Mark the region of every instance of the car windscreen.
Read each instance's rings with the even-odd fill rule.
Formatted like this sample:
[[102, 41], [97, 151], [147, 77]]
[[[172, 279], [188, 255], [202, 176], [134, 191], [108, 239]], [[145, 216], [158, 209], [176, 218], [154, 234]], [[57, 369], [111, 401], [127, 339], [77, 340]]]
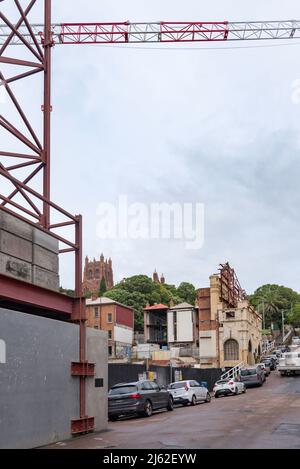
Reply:
[[130, 386], [121, 386], [112, 388], [109, 392], [110, 397], [112, 395], [129, 394], [133, 393], [137, 391], [137, 387], [133, 385], [128, 385]]
[[169, 389], [177, 389], [186, 387], [187, 383], [185, 382], [176, 382], [178, 383], [173, 383], [169, 385]]
[[217, 385], [226, 384], [228, 383], [228, 380], [221, 380], [216, 382]]
[[255, 369], [248, 369], [244, 370], [241, 370], [241, 376], [248, 376], [255, 375], [257, 374], [257, 370]]

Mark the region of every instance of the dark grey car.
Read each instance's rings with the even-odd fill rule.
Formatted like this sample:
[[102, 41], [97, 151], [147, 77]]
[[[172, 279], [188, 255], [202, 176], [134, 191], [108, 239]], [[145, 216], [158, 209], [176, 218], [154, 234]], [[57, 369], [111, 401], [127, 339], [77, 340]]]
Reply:
[[240, 381], [242, 381], [246, 387], [255, 386], [262, 386], [265, 380], [265, 374], [261, 367], [258, 365], [249, 367], [245, 368], [240, 369]]
[[108, 418], [112, 421], [117, 420], [120, 416], [131, 415], [139, 415], [149, 417], [151, 416], [154, 410], [166, 408], [169, 412], [173, 410], [173, 397], [165, 388], [152, 381], [145, 380], [136, 382], [118, 384], [112, 387], [108, 395]]

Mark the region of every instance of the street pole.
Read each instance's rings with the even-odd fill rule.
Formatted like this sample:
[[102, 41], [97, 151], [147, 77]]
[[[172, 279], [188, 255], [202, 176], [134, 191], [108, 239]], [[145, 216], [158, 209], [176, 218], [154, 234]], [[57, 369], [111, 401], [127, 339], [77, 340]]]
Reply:
[[284, 312], [282, 309], [281, 313], [282, 311], [282, 341], [283, 343], [284, 335]]

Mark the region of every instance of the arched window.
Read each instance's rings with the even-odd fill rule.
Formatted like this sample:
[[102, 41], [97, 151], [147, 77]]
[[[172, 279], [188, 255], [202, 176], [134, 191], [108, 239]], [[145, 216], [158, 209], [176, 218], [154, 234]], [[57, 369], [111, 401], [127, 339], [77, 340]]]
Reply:
[[88, 273], [88, 278], [91, 279], [93, 278], [93, 271], [90, 269]]
[[239, 358], [239, 345], [237, 341], [233, 339], [228, 339], [224, 344], [224, 360], [231, 361], [240, 359]]
[[95, 272], [95, 275], [96, 279], [100, 279], [100, 270], [97, 268]]

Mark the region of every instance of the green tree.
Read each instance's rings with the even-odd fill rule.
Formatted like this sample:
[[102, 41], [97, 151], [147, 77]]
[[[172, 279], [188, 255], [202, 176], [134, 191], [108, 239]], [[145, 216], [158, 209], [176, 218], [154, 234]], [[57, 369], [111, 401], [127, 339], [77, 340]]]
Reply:
[[[160, 303], [168, 305], [172, 299], [175, 305], [184, 301], [188, 301], [194, 303], [195, 293], [195, 289], [191, 284], [183, 283], [179, 293], [175, 286], [171, 285], [162, 284], [155, 282], [149, 277], [145, 275], [137, 275], [127, 278], [125, 278], [112, 289], [105, 293], [106, 296], [119, 302], [129, 306], [132, 306], [135, 311], [135, 326], [136, 330], [143, 330], [143, 321], [144, 309], [147, 304], [153, 305]], [[184, 296], [181, 296], [180, 292], [184, 293]]]
[[295, 303], [290, 312], [287, 316], [287, 322], [296, 328], [300, 327], [300, 302], [296, 302], [298, 303]]
[[104, 294], [107, 290], [106, 282], [104, 277], [102, 277], [100, 284], [99, 290], [98, 294], [100, 298], [101, 297], [105, 295]]
[[75, 291], [72, 289], [66, 289], [62, 287], [60, 287], [60, 293], [64, 294], [68, 296], [73, 297], [75, 296]]
[[182, 282], [177, 289], [177, 295], [183, 299], [186, 302], [192, 305], [194, 305], [196, 300], [196, 291], [195, 287], [191, 284], [186, 282]]
[[249, 297], [251, 304], [260, 312], [265, 316], [265, 326], [269, 327], [272, 322], [279, 326], [281, 322], [281, 317], [282, 311], [288, 313], [295, 304], [300, 301], [300, 295], [290, 288], [274, 284], [268, 284], [260, 287]]

